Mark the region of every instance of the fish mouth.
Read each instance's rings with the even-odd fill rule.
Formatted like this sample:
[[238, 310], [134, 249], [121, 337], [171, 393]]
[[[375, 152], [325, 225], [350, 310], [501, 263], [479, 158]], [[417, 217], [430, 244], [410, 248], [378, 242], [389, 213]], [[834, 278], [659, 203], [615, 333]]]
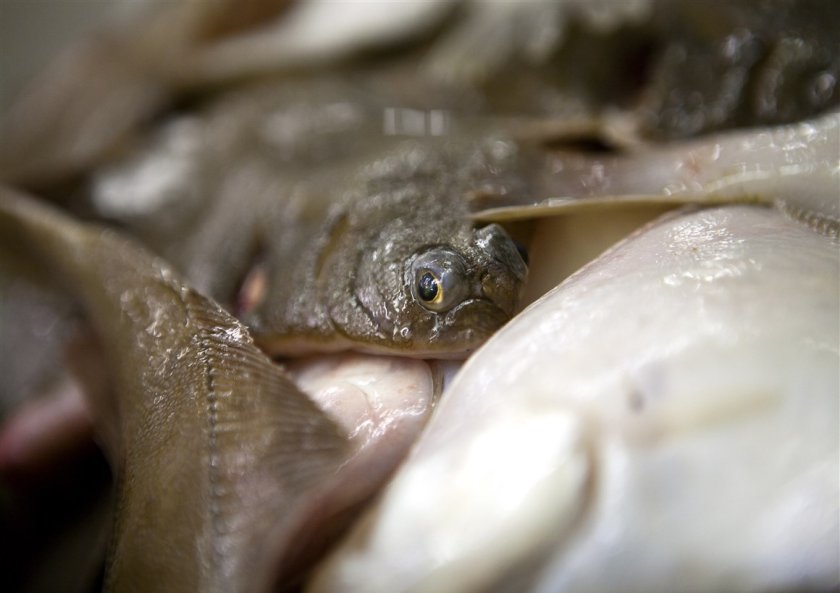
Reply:
[[479, 347], [493, 334], [512, 318], [511, 314], [490, 299], [477, 297], [463, 301], [446, 313], [437, 315], [432, 327], [405, 341], [357, 340], [338, 334], [330, 337], [320, 336], [291, 336], [259, 331], [252, 332], [256, 345], [274, 359], [298, 358], [303, 355], [352, 351], [373, 354], [428, 359], [463, 359]]
[[440, 348], [459, 349], [466, 352], [474, 350], [511, 319], [511, 315], [501, 307], [491, 300], [483, 298], [475, 298], [464, 301], [444, 315], [435, 329], [431, 341]]
[[461, 303], [446, 313], [439, 316], [430, 331], [421, 337], [401, 342], [384, 344], [380, 342], [344, 342], [344, 348], [364, 353], [425, 359], [448, 360], [464, 360], [513, 317], [492, 301], [484, 298], [472, 298]]

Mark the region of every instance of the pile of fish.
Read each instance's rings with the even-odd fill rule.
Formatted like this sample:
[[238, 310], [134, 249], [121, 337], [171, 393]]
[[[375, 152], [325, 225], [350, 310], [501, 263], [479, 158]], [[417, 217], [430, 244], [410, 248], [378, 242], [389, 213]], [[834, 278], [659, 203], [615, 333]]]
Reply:
[[92, 433], [108, 459], [114, 480], [98, 511], [75, 511], [92, 527], [63, 534], [64, 544], [28, 549], [9, 585], [23, 590], [124, 591], [500, 592], [835, 591], [840, 585], [840, 57], [834, 37], [840, 11], [832, 1], [753, 0], [741, 3], [652, 0], [417, 1], [400, 3], [299, 0], [171, 4], [149, 0], [62, 54], [0, 122], [0, 373], [0, 521], [28, 530], [12, 479], [16, 472], [44, 473], [86, 454]]

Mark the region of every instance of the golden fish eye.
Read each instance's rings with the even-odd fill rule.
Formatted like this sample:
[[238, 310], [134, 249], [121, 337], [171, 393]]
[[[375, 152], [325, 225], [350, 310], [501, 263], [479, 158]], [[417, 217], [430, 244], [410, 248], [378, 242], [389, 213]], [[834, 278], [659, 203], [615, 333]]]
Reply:
[[424, 271], [420, 277], [417, 284], [417, 294], [422, 301], [432, 304], [438, 304], [442, 302], [443, 298], [443, 291], [440, 281], [435, 274], [429, 271]]
[[410, 287], [411, 294], [416, 303], [428, 310], [435, 313], [443, 313], [451, 309], [463, 301], [469, 295], [469, 284], [467, 283], [466, 264], [462, 256], [453, 250], [443, 247], [439, 247], [422, 252], [410, 260], [409, 267], [406, 272], [406, 285]]

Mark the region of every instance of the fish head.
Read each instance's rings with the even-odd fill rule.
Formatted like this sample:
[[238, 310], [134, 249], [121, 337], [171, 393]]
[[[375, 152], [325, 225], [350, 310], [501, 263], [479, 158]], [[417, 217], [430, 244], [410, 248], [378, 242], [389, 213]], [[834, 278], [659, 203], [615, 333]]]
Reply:
[[353, 200], [343, 227], [347, 240], [336, 253], [342, 262], [336, 269], [342, 278], [330, 277], [338, 298], [329, 307], [332, 325], [353, 343], [355, 349], [418, 357], [447, 358], [463, 357], [475, 349], [515, 314], [528, 271], [521, 249], [499, 224], [476, 227], [469, 214], [469, 196], [478, 188], [495, 187], [515, 177], [517, 161], [509, 151], [499, 151], [497, 141], [446, 138], [436, 143], [429, 139], [403, 143], [382, 159], [365, 168], [355, 182], [361, 197]]
[[477, 228], [470, 215], [470, 195], [478, 188], [492, 187], [495, 178], [511, 169], [497, 162], [501, 158], [472, 141], [418, 139], [399, 143], [336, 179], [330, 214], [315, 238], [289, 258], [285, 253], [269, 271], [270, 286], [252, 317], [261, 323], [250, 323], [263, 347], [273, 355], [288, 356], [327, 350], [348, 350], [427, 358], [463, 358], [512, 317], [519, 302], [528, 269], [518, 246], [502, 227], [493, 224]]
[[[518, 304], [527, 274], [526, 264], [517, 245], [500, 226], [494, 224], [475, 229], [467, 220], [457, 221], [458, 231], [452, 233], [452, 225], [445, 225], [437, 237], [422, 225], [406, 225], [397, 219], [384, 228], [378, 240], [360, 253], [350, 289], [353, 295], [332, 309], [332, 320], [339, 332], [360, 344], [363, 350], [395, 352], [405, 355], [443, 358], [460, 357], [475, 349], [512, 317]], [[357, 315], [347, 314], [347, 309], [362, 313], [365, 322], [359, 323]]]

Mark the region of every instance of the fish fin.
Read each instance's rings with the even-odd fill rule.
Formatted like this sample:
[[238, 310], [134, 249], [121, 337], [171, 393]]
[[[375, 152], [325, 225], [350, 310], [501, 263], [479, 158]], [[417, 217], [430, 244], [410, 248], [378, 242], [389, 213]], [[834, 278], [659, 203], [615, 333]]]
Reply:
[[[364, 449], [344, 465], [339, 472], [305, 503], [300, 512], [295, 514], [295, 520], [279, 525], [270, 538], [265, 561], [262, 565], [268, 569], [261, 573], [262, 581], [256, 583], [255, 592], [282, 590], [283, 584], [292, 579], [296, 584], [307, 575], [303, 568], [311, 567], [313, 559], [322, 557], [339, 538], [347, 533], [366, 506], [396, 470], [405, 455], [406, 448], [398, 447], [384, 451], [379, 448]], [[308, 546], [301, 546], [299, 542], [307, 542]]]
[[117, 418], [119, 442], [112, 445], [109, 457], [116, 462], [116, 513], [112, 545], [107, 564], [106, 588], [144, 587], [161, 590], [248, 591], [261, 568], [259, 563], [269, 538], [284, 523], [293, 523], [322, 485], [332, 482], [340, 465], [351, 455], [351, 445], [329, 418], [287, 378], [283, 370], [256, 348], [246, 328], [212, 301], [192, 290], [162, 261], [119, 234], [71, 220], [53, 208], [8, 190], [0, 190], [0, 230], [0, 248], [9, 241], [36, 264], [52, 269], [83, 304], [105, 348], [115, 399], [92, 402], [95, 420]]
[[550, 198], [537, 202], [504, 206], [500, 205], [477, 209], [470, 217], [479, 222], [502, 222], [540, 218], [585, 212], [606, 211], [639, 206], [666, 206], [671, 205], [675, 207], [688, 204], [713, 205], [733, 203], [765, 203], [760, 197], [748, 194], [738, 195], [726, 195], [695, 193], [677, 193], [673, 194], [624, 195]]

